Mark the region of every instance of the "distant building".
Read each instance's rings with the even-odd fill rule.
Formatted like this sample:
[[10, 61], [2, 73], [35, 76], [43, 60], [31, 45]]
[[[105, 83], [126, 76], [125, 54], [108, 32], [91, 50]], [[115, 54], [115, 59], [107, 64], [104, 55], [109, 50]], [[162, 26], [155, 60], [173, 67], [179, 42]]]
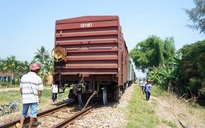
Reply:
[[4, 71], [6, 72], [0, 72], [0, 86], [2, 82], [9, 82], [14, 76], [14, 74], [9, 71]]

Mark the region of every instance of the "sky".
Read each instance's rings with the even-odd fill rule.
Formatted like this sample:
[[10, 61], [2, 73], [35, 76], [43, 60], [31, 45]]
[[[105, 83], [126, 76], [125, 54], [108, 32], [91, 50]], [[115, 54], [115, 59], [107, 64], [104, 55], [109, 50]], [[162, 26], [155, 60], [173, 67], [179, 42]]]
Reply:
[[122, 31], [127, 44], [128, 50], [131, 51], [135, 47], [137, 43], [147, 39], [149, 36], [154, 35], [161, 38], [163, 40], [167, 37], [174, 37], [176, 51], [187, 44], [191, 44], [204, 39], [204, 36], [199, 34], [199, 31], [190, 29], [185, 25], [193, 23], [189, 19], [188, 15], [184, 12], [183, 8], [190, 9], [196, 7], [192, 0], [123, 0], [0, 0], [0, 58], [4, 59], [11, 56], [15, 56], [18, 61], [31, 61], [35, 55], [35, 54], [43, 45], [50, 53], [54, 47], [54, 37], [55, 21], [57, 20], [82, 16], [103, 15], [118, 15], [120, 19], [120, 23], [122, 27]]

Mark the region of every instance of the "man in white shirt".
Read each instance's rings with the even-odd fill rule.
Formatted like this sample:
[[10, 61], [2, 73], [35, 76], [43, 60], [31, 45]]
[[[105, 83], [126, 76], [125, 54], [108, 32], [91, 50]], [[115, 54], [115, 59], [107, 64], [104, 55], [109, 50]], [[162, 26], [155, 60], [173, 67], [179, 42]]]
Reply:
[[30, 117], [29, 128], [30, 128], [33, 126], [34, 122], [37, 117], [37, 111], [38, 103], [42, 102], [41, 101], [42, 90], [44, 89], [43, 87], [42, 80], [37, 74], [41, 67], [38, 63], [34, 63], [29, 66], [30, 72], [22, 76], [20, 86], [20, 91], [22, 99], [22, 104], [23, 104], [22, 108], [23, 108], [22, 110], [20, 122], [20, 128], [22, 128], [24, 123], [25, 118], [28, 116], [28, 110], [30, 107]]

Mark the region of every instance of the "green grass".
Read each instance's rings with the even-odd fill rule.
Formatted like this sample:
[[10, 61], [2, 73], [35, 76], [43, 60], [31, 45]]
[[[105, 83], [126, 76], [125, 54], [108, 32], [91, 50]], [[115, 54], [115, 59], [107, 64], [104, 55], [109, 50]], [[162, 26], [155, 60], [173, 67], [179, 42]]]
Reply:
[[177, 126], [172, 122], [166, 120], [162, 120], [162, 124], [163, 123], [172, 128], [177, 128]]
[[15, 88], [20, 86], [16, 84], [17, 85], [11, 85], [10, 83], [8, 84], [2, 84], [0, 87], [0, 89], [9, 88]]
[[[175, 128], [177, 127], [175, 123], [164, 119], [160, 121], [157, 116], [154, 110], [154, 109], [158, 104], [158, 102], [153, 98], [151, 98], [151, 100], [147, 102], [145, 99], [145, 95], [143, 95], [138, 84], [134, 86], [134, 92], [130, 101], [128, 106], [125, 111], [128, 122], [126, 128], [156, 128], [159, 126], [164, 125], [171, 128]], [[173, 105], [177, 108], [179, 108], [180, 113], [184, 113], [183, 114], [182, 118], [178, 113], [178, 117], [185, 119], [184, 114], [187, 116], [194, 116], [194, 117], [191, 121], [195, 122], [198, 121], [196, 124], [204, 124], [205, 122], [204, 113], [205, 109], [201, 106], [195, 107], [197, 106], [192, 106], [182, 100], [179, 99], [175, 96], [171, 94], [164, 91], [157, 86], [153, 86], [151, 92], [151, 96], [153, 96], [157, 98], [165, 98], [170, 101], [172, 105]], [[201, 119], [200, 121], [198, 120]]]
[[130, 101], [127, 109], [125, 113], [126, 113], [127, 119], [129, 121], [126, 127], [129, 128], [156, 128], [160, 121], [159, 120], [155, 114], [154, 110], [150, 104], [145, 100], [145, 95], [143, 95], [141, 91], [139, 86], [137, 85], [135, 85], [134, 88], [134, 92]]
[[151, 93], [151, 95], [156, 97], [161, 96], [167, 95], [165, 94], [167, 93], [158, 86], [152, 86]]
[[[0, 98], [1, 100], [0, 105], [7, 104], [10, 102], [18, 102], [19, 104], [19, 108], [23, 107], [22, 106], [22, 100], [20, 94], [20, 89], [16, 89], [18, 90], [14, 90], [2, 91], [0, 93]], [[40, 104], [39, 105], [39, 106], [43, 106], [48, 104], [52, 104], [51, 96], [52, 98], [51, 88], [49, 87], [45, 87], [43, 91], [42, 92], [42, 100]], [[68, 98], [68, 94], [70, 89], [68, 88], [66, 88], [65, 93], [62, 93], [58, 94], [58, 101], [62, 100], [60, 99], [64, 99]], [[3, 89], [2, 87], [1, 89]]]
[[10, 91], [6, 91], [0, 92], [0, 96], [1, 102], [0, 104], [7, 104], [7, 103], [15, 101], [20, 102], [20, 91], [18, 90], [19, 91], [15, 90], [8, 90]]

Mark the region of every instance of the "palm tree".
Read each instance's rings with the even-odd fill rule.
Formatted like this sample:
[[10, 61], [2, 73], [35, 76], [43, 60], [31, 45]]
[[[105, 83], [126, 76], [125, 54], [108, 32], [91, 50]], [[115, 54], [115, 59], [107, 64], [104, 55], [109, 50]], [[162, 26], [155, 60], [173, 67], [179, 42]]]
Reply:
[[41, 47], [40, 49], [36, 49], [39, 51], [35, 53], [37, 55], [34, 56], [34, 60], [37, 60], [39, 63], [40, 61], [40, 63], [42, 66], [42, 72], [44, 75], [46, 71], [45, 66], [46, 63], [50, 58], [48, 51], [49, 50], [44, 49], [46, 48], [42, 46]]
[[4, 60], [0, 60], [0, 72], [4, 72], [6, 70], [5, 65], [5, 61]]
[[[18, 62], [15, 57], [16, 56], [10, 56], [12, 57], [7, 57], [4, 64], [4, 70], [8, 72], [10, 72], [15, 75], [14, 76], [16, 75], [16, 67]], [[14, 78], [13, 76], [8, 78], [12, 78], [7, 81], [10, 82], [8, 81], [12, 82]]]
[[42, 66], [42, 68], [40, 72], [39, 73], [39, 74], [42, 78], [44, 84], [46, 84], [48, 80], [48, 74], [53, 74], [53, 61], [49, 54], [48, 50], [44, 49], [46, 48], [42, 46], [40, 47], [42, 48], [38, 49], [38, 53], [37, 51], [36, 54], [34, 57], [33, 63], [34, 62], [38, 61]]
[[[4, 73], [8, 68], [7, 64], [6, 64], [5, 60], [0, 60], [0, 72]], [[4, 78], [1, 78], [0, 84], [2, 82], [4, 82]]]
[[51, 73], [52, 75], [53, 73], [53, 69], [54, 71], [53, 64], [53, 59], [49, 57], [49, 58], [45, 63], [44, 67], [46, 71]]
[[20, 77], [28, 71], [28, 65], [29, 65], [27, 61], [23, 62], [18, 61], [15, 56], [10, 56], [12, 57], [7, 57], [6, 60], [2, 61], [1, 62], [1, 66], [0, 71], [5, 72], [10, 72], [15, 76], [11, 77], [11, 81], [9, 81], [13, 83], [11, 84], [19, 84]]
[[15, 77], [13, 82], [14, 82], [15, 85], [17, 82], [17, 85], [20, 81], [20, 79], [23, 75], [24, 74], [27, 72], [28, 72], [29, 63], [26, 61], [22, 62], [18, 61], [18, 64], [16, 66], [15, 73]]

